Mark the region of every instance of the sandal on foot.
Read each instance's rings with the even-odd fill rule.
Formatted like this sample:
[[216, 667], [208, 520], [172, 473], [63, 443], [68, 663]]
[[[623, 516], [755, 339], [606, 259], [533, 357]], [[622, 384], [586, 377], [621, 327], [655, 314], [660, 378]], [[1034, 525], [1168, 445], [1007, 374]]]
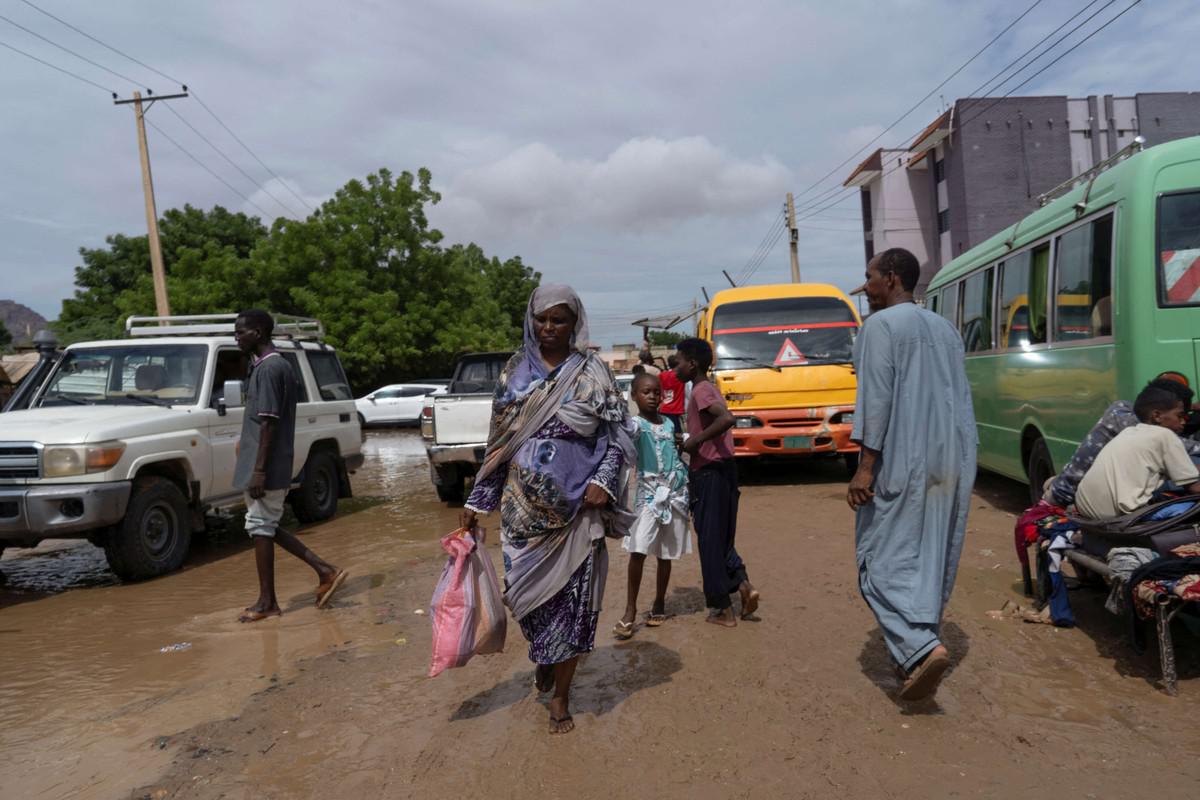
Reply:
[[951, 665], [947, 650], [942, 646], [938, 646], [914, 669], [902, 686], [900, 693], [900, 698], [907, 701], [923, 700], [934, 695], [947, 669]]
[[757, 590], [751, 589], [745, 597], [740, 616], [742, 620], [748, 620], [754, 615], [758, 608], [760, 599], [760, 595]]
[[622, 620], [618, 620], [613, 629], [613, 633], [616, 638], [620, 640], [627, 640], [633, 638], [635, 627], [633, 623], [627, 623]]
[[649, 627], [657, 627], [663, 625], [667, 620], [669, 616], [665, 613], [656, 613], [652, 612], [647, 615], [645, 624]]
[[238, 616], [238, 621], [242, 623], [251, 623], [260, 621], [272, 617], [280, 617], [282, 611], [278, 610], [263, 612], [247, 609]]
[[328, 582], [322, 583], [317, 587], [316, 594], [317, 598], [316, 605], [317, 608], [324, 608], [337, 590], [343, 583], [349, 574], [346, 570], [339, 570]]
[[562, 723], [569, 722], [573, 722], [573, 717], [569, 714], [559, 718], [557, 718], [551, 715], [550, 718], [551, 727], [550, 734], [555, 735], [568, 733], [574, 730], [574, 726], [565, 731], [561, 730]]

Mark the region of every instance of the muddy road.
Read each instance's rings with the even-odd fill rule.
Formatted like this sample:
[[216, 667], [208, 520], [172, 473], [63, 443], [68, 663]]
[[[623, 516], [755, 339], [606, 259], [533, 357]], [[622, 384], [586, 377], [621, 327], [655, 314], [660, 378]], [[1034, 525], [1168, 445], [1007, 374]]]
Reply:
[[738, 546], [763, 594], [762, 619], [727, 630], [705, 624], [695, 555], [677, 565], [668, 604], [671, 621], [618, 644], [609, 633], [623, 606], [625, 557], [615, 545], [596, 649], [580, 667], [572, 704], [578, 730], [551, 739], [518, 627], [511, 623], [507, 650], [428, 680], [429, 622], [422, 614], [444, 560], [436, 538], [454, 527], [457, 512], [434, 502], [419, 436], [402, 431], [368, 434], [366, 467], [355, 479], [356, 497], [335, 520], [305, 530], [306, 542], [353, 574], [328, 611], [312, 608], [313, 578], [298, 562], [281, 557], [277, 578], [284, 617], [247, 627], [233, 621], [256, 592], [249, 546], [236, 530], [199, 549], [183, 571], [149, 583], [118, 585], [97, 550], [75, 543], [4, 553], [8, 585], [0, 588], [0, 796], [7, 798], [221, 798], [524, 796], [798, 797], [1118, 797], [1153, 788], [1160, 792], [1194, 790], [1199, 778], [1200, 641], [1179, 631], [1180, 696], [1170, 699], [1157, 688], [1157, 656], [1134, 656], [1100, 594], [1083, 588], [1071, 596], [1081, 627], [1066, 631], [988, 615], [1006, 602], [1023, 602], [1010, 535], [1025, 489], [983, 476], [944, 633], [956, 662], [935, 703], [908, 708], [893, 701], [896, 685], [879, 633], [856, 591], [851, 513], [844, 504], [844, 472], [836, 461], [755, 469], [745, 476]]

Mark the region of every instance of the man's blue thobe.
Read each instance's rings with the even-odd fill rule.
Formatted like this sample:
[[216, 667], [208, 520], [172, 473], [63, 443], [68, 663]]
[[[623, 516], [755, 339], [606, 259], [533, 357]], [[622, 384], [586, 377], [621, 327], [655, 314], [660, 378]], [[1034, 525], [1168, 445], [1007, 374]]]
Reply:
[[856, 341], [857, 402], [852, 438], [867, 448], [880, 451], [874, 474], [874, 499], [856, 511], [856, 550], [861, 592], [876, 616], [891, 655], [908, 672], [938, 644], [942, 614], [951, 592], [962, 547], [976, 467], [977, 436], [961, 336], [944, 318], [910, 303], [903, 303], [872, 314], [865, 322]]

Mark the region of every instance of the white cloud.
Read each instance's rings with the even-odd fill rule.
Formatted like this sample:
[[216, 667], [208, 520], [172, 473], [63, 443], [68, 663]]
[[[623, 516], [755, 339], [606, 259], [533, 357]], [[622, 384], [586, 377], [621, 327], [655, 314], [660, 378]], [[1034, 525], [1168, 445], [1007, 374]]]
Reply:
[[452, 233], [480, 230], [480, 225], [497, 232], [544, 231], [596, 224], [608, 230], [642, 232], [667, 228], [698, 217], [735, 217], [759, 210], [782, 197], [790, 183], [790, 172], [774, 157], [740, 158], [721, 149], [701, 135], [668, 140], [656, 137], [630, 138], [602, 159], [569, 159], [542, 142], [525, 145], [492, 162], [463, 172], [444, 193], [446, 199], [434, 217]]

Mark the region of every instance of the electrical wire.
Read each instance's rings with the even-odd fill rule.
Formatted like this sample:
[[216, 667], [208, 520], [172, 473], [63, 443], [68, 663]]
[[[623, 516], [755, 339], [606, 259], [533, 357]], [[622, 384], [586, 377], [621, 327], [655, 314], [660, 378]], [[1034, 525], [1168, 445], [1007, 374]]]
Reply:
[[837, 172], [894, 128], [973, 62], [1037, 7], [1043, 0], [1035, 0], [1032, 4], [948, 76], [877, 135], [812, 184], [800, 192], [796, 197], [804, 196]]
[[189, 158], [213, 177], [239, 196], [248, 204], [256, 209], [265, 217], [271, 216], [250, 198], [219, 175], [153, 122], [146, 118], [145, 122]]
[[[312, 206], [262, 160], [231, 128], [203, 100], [193, 88], [188, 93], [269, 175], [277, 181], [304, 207], [310, 211], [314, 210]], [[78, 27], [42, 8], [29, 0], [21, 0], [24, 4], [61, 24], [75, 32], [138, 65], [180, 86], [184, 86], [183, 82], [84, 31]], [[259, 186], [269, 195], [265, 187]]]
[[777, 232], [762, 255], [749, 271], [742, 279], [743, 283], [749, 281], [770, 255], [780, 240], [783, 238], [783, 234], [788, 231], [787, 226], [782, 226]]
[[1, 20], [43, 41], [52, 46], [112, 75], [136, 86], [142, 86], [140, 82], [115, 71], [52, 40], [24, 26], [5, 16], [0, 15]]
[[265, 185], [260, 184], [208, 138], [194, 126], [171, 105], [167, 103], [167, 109], [197, 136], [202, 140], [253, 185], [260, 189], [293, 217], [299, 218], [300, 216], [271, 192]]
[[778, 230], [786, 227], [786, 212], [782, 209], [778, 216], [774, 218], [759, 244], [738, 274], [735, 283], [740, 283], [744, 282], [752, 267], [761, 257], [771, 237], [777, 234]]
[[108, 87], [103, 86], [91, 80], [71, 71], [53, 64], [27, 52], [4, 42], [0, 41], [1, 46], [57, 71], [110, 94], [115, 98], [117, 94], [115, 91]]

